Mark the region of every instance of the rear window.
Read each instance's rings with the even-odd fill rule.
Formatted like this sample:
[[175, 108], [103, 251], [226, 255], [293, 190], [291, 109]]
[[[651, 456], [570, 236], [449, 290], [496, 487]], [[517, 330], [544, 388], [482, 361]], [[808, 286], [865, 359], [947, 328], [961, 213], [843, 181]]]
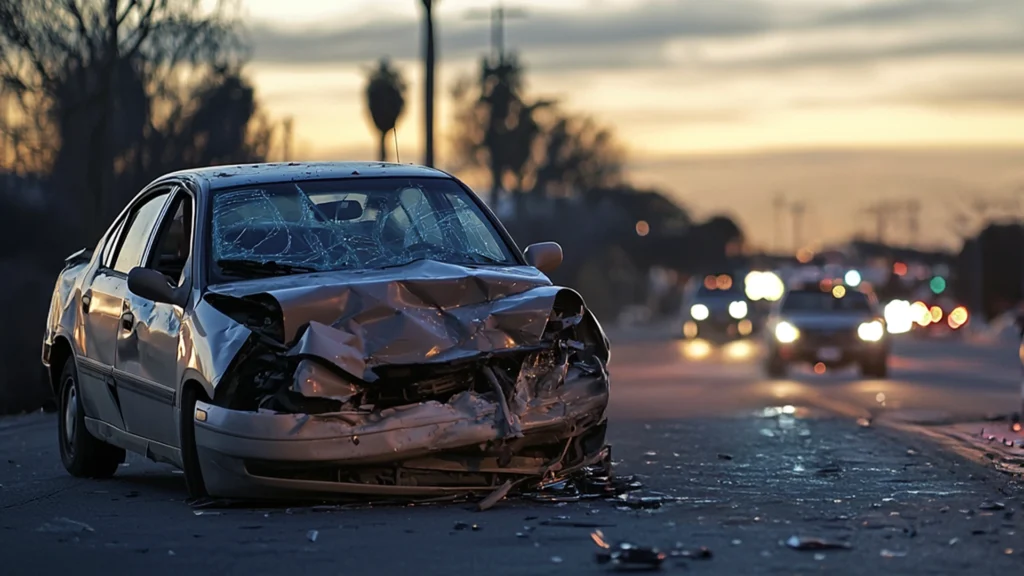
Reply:
[[860, 312], [870, 312], [872, 308], [867, 295], [861, 292], [849, 290], [841, 297], [835, 297], [832, 292], [814, 291], [792, 291], [786, 297], [780, 309], [784, 312], [822, 312], [837, 311]]

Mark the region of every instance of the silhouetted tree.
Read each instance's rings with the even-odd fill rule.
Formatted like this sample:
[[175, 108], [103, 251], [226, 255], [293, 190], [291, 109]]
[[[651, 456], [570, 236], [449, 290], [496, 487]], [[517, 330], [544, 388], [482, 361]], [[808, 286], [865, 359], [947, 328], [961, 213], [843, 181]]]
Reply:
[[388, 133], [396, 128], [396, 124], [404, 109], [406, 85], [399, 72], [392, 67], [388, 59], [384, 58], [379, 63], [378, 67], [370, 74], [366, 92], [368, 108], [373, 123], [379, 133], [380, 155], [381, 162], [386, 161], [386, 137]]
[[202, 0], [0, 0], [0, 69], [6, 86], [16, 93], [25, 116], [42, 120], [36, 141], [52, 144], [43, 152], [54, 175], [51, 185], [58, 190], [78, 191], [74, 213], [91, 215], [81, 220], [89, 234], [96, 234], [117, 210], [121, 195], [116, 188], [119, 167], [126, 166], [122, 155], [131, 148], [162, 119], [175, 117], [174, 102], [189, 108], [192, 88], [220, 70], [239, 65], [242, 54], [234, 20], [217, 4], [211, 11]]
[[487, 168], [492, 186], [491, 204], [495, 206], [502, 191], [531, 192], [538, 197], [568, 197], [596, 187], [615, 185], [621, 181], [622, 151], [615, 146], [610, 132], [588, 119], [580, 119], [561, 112], [552, 100], [526, 98], [523, 88], [523, 68], [515, 54], [509, 54], [496, 64], [486, 59], [482, 60], [481, 73], [476, 82], [464, 78], [454, 87], [453, 94], [457, 107], [455, 149], [467, 167]]
[[42, 180], [48, 193], [45, 206], [29, 206], [13, 191], [0, 198], [0, 242], [9, 248], [0, 257], [0, 273], [11, 281], [0, 285], [0, 298], [19, 305], [7, 311], [0, 360], [7, 368], [0, 373], [0, 412], [37, 409], [49, 394], [38, 359], [39, 331], [46, 318], [49, 290], [62, 257], [82, 246], [92, 246], [127, 198], [159, 174], [191, 166], [216, 163], [257, 161], [266, 158], [273, 125], [257, 104], [253, 90], [241, 72], [244, 55], [234, 20], [219, 4], [208, 10], [206, 0], [0, 0], [0, 91], [19, 108], [5, 127], [21, 172], [32, 172]]

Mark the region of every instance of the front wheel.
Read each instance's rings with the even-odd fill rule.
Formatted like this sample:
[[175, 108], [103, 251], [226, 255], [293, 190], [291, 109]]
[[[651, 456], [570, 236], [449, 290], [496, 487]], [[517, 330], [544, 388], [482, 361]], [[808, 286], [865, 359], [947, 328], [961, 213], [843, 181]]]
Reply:
[[63, 465], [72, 476], [87, 478], [109, 478], [115, 474], [120, 464], [124, 462], [126, 454], [123, 449], [107, 444], [96, 438], [86, 429], [84, 411], [82, 407], [81, 392], [74, 357], [69, 357], [62, 371], [59, 392], [59, 412], [58, 429], [60, 454]]
[[203, 498], [208, 495], [202, 473], [195, 438], [195, 410], [198, 397], [195, 387], [185, 387], [182, 392], [180, 406], [180, 439], [183, 473], [189, 497], [193, 499]]

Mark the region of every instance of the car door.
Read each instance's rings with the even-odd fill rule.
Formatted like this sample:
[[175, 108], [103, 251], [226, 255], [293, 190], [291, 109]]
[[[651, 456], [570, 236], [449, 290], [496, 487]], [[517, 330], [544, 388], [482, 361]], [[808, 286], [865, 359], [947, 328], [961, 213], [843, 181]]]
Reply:
[[152, 229], [162, 214], [171, 192], [170, 188], [158, 188], [144, 194], [135, 200], [125, 215], [117, 241], [109, 255], [104, 255], [105, 260], [97, 271], [89, 290], [82, 295], [84, 300], [87, 296], [90, 309], [90, 329], [98, 329], [92, 334], [87, 334], [87, 338], [93, 338], [98, 352], [102, 351], [104, 363], [108, 366], [110, 382], [114, 391], [113, 396], [119, 408], [119, 420], [116, 424], [123, 430], [129, 431], [127, 413], [133, 407], [130, 402], [126, 403], [116, 379], [116, 359], [117, 343], [124, 329], [124, 300], [128, 293], [127, 284], [127, 273], [141, 260], [152, 234]]
[[82, 392], [81, 399], [87, 416], [98, 419], [123, 430], [124, 424], [112, 374], [123, 297], [128, 290], [123, 276], [112, 269], [113, 263], [128, 217], [124, 214], [104, 237], [99, 258], [94, 267], [84, 279], [80, 301], [82, 325], [79, 337], [80, 349], [77, 355], [77, 363]]
[[[154, 302], [129, 292], [123, 300], [123, 325], [118, 335], [114, 372], [129, 432], [167, 446], [177, 446], [178, 429], [173, 410], [179, 380], [178, 350], [183, 309], [171, 304]], [[138, 265], [163, 272], [171, 285], [178, 286], [191, 282], [190, 260], [194, 225], [192, 195], [178, 187], [155, 229], [156, 233]]]

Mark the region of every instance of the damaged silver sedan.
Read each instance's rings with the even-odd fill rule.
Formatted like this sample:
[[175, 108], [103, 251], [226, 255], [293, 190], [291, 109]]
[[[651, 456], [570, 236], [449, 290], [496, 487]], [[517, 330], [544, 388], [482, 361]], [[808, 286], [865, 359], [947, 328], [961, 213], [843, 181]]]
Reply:
[[491, 211], [458, 179], [434, 169], [390, 164], [325, 163], [248, 165], [184, 171], [162, 177], [143, 190], [117, 218], [95, 248], [68, 257], [53, 294], [42, 353], [60, 409], [59, 440], [62, 463], [74, 477], [110, 477], [129, 451], [182, 468], [190, 496], [261, 498], [355, 494], [411, 497], [485, 492], [554, 481], [609, 459], [605, 441], [609, 347], [604, 331], [576, 292], [553, 285], [545, 275], [561, 263], [562, 249], [554, 243], [534, 244], [521, 253]]

